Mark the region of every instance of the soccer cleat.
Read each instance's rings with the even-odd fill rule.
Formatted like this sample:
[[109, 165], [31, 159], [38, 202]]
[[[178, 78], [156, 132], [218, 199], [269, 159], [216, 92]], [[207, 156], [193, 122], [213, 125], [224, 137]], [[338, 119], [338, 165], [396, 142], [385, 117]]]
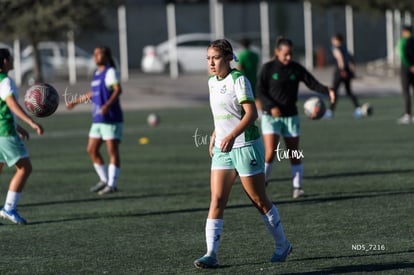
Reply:
[[214, 255], [210, 256], [206, 255], [194, 261], [194, 265], [196, 268], [205, 269], [213, 269], [218, 267], [218, 262], [217, 258]]
[[405, 114], [397, 120], [397, 124], [400, 124], [405, 125], [410, 124], [412, 123], [412, 119], [410, 115], [409, 114]]
[[274, 253], [270, 261], [271, 262], [285, 262], [288, 256], [292, 251], [292, 246], [289, 242], [286, 250], [281, 254], [277, 254], [276, 251]]
[[300, 197], [303, 197], [305, 194], [304, 190], [300, 188], [295, 188], [293, 192], [293, 199], [296, 199]]
[[325, 119], [329, 120], [333, 118], [333, 114], [332, 110], [328, 109], [325, 111], [324, 117], [323, 115], [323, 119]]
[[358, 108], [355, 108], [354, 114], [354, 118], [358, 119], [362, 117], [363, 115], [363, 113], [361, 107], [356, 107]]
[[99, 195], [103, 195], [113, 193], [117, 191], [117, 188], [115, 187], [111, 187], [107, 185], [104, 188], [98, 192]]
[[101, 181], [99, 181], [96, 185], [90, 188], [90, 192], [98, 192], [106, 187], [108, 185], [105, 182]]
[[17, 212], [17, 210], [15, 209], [8, 211], [3, 208], [0, 212], [0, 216], [16, 224], [23, 224], [21, 225], [27, 224], [26, 220], [21, 217], [20, 216]]

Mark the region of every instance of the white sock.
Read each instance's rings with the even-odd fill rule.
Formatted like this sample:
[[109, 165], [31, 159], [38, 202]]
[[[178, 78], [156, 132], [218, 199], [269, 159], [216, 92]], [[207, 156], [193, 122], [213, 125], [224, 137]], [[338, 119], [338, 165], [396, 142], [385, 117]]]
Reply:
[[105, 164], [98, 164], [94, 163], [93, 165], [95, 169], [95, 170], [98, 175], [100, 179], [100, 181], [107, 183], [108, 181], [107, 170]]
[[205, 231], [206, 237], [207, 251], [206, 255], [210, 256], [213, 255], [217, 255], [219, 243], [220, 238], [223, 225], [223, 219], [207, 219], [206, 224]]
[[300, 164], [296, 165], [291, 165], [291, 170], [293, 182], [293, 187], [297, 189], [303, 188], [302, 187], [303, 167], [303, 164]]
[[269, 163], [265, 162], [265, 181], [267, 182], [269, 180], [270, 176], [273, 166], [273, 162]]
[[120, 168], [116, 166], [113, 164], [109, 164], [108, 169], [108, 185], [113, 188], [115, 188], [117, 184], [117, 180], [119, 175]]
[[278, 211], [275, 205], [274, 204], [270, 211], [264, 215], [263, 214], [263, 218], [264, 222], [275, 241], [276, 251], [277, 252], [283, 253], [286, 249], [287, 242], [280, 219]]
[[15, 209], [16, 209], [17, 204], [20, 198], [21, 193], [12, 191], [8, 191], [4, 207], [5, 210], [8, 211]]

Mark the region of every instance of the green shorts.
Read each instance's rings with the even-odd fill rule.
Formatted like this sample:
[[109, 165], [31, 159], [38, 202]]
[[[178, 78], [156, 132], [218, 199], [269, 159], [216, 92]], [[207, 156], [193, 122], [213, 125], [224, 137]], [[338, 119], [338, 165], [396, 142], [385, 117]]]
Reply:
[[225, 170], [234, 169], [238, 172], [240, 177], [252, 176], [264, 172], [264, 148], [262, 139], [260, 138], [250, 145], [238, 148], [234, 148], [229, 152], [221, 152], [219, 148], [215, 147], [213, 149], [213, 153], [211, 169], [214, 170]]
[[122, 135], [123, 123], [92, 123], [92, 125], [90, 129], [89, 136], [91, 138], [93, 138], [105, 140], [113, 140], [115, 139], [120, 140], [122, 139]]
[[6, 163], [10, 167], [16, 164], [18, 160], [29, 157], [29, 155], [23, 142], [19, 136], [8, 136], [6, 137], [0, 137], [0, 163]]
[[296, 137], [300, 136], [300, 119], [298, 115], [287, 117], [273, 117], [268, 114], [262, 114], [262, 120], [261, 125], [263, 134], [272, 134], [281, 135], [285, 137]]

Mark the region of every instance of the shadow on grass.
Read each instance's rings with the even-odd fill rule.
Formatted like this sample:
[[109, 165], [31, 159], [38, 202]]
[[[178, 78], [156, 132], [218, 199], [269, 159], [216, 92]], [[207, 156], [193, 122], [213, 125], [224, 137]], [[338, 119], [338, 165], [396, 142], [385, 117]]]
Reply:
[[[371, 176], [376, 175], [390, 175], [397, 174], [414, 173], [414, 170], [410, 169], [401, 169], [399, 170], [389, 170], [367, 171], [357, 171], [351, 172], [335, 173], [320, 175], [316, 175], [304, 176], [304, 179], [310, 179], [315, 180], [322, 179], [320, 180], [335, 178], [335, 179], [339, 178], [350, 177]], [[290, 178], [279, 178], [275, 179], [270, 179], [269, 182], [289, 181], [292, 179]]]
[[353, 265], [334, 267], [329, 268], [318, 271], [307, 272], [289, 273], [282, 273], [285, 275], [308, 275], [319, 274], [317, 275], [324, 274], [342, 274], [346, 273], [365, 272], [375, 272], [388, 271], [400, 269], [401, 270], [414, 268], [414, 263], [383, 263], [379, 264], [371, 264], [357, 265]]
[[[32, 222], [30, 225], [40, 224], [59, 223], [84, 220], [93, 220], [105, 218], [133, 218], [151, 216], [168, 215], [199, 212], [203, 212], [207, 213], [208, 209], [206, 206], [202, 208], [195, 208], [159, 211], [155, 211], [143, 213], [115, 213], [109, 216], [107, 213], [100, 215], [95, 214], [92, 216], [76, 217], [56, 220]], [[377, 192], [370, 194], [363, 194], [359, 193], [355, 195], [338, 196], [314, 198], [304, 198], [297, 200], [292, 199], [284, 201], [278, 201], [276, 205], [289, 204], [296, 204], [319, 203], [365, 198], [370, 198], [387, 196], [404, 195], [414, 194], [414, 189], [408, 189], [408, 190]], [[77, 200], [57, 201], [37, 203], [21, 205], [25, 207], [32, 206], [47, 206], [59, 204], [66, 204], [88, 202], [111, 201], [115, 200], [136, 199], [140, 199], [154, 197], [161, 197], [183, 195], [183, 193], [177, 193], [173, 194], [163, 194], [139, 196], [127, 196], [98, 198], [82, 199]], [[231, 205], [226, 207], [226, 209], [238, 209], [252, 207], [254, 206], [251, 204], [241, 204], [237, 205]]]
[[170, 197], [188, 195], [192, 195], [188, 193], [170, 193], [168, 194], [150, 194], [146, 195], [124, 196], [119, 196], [115, 195], [110, 197], [106, 196], [95, 197], [93, 198], [88, 198], [68, 200], [49, 201], [34, 203], [28, 203], [19, 205], [19, 208], [30, 207], [46, 206], [57, 205], [85, 203], [92, 202], [113, 201], [124, 200], [143, 199], [159, 197]]

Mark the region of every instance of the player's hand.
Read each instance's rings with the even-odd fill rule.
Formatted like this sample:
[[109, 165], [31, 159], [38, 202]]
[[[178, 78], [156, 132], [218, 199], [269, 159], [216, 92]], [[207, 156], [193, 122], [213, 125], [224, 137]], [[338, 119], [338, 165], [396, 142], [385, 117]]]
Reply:
[[271, 116], [274, 117], [279, 117], [281, 116], [281, 112], [279, 108], [277, 107], [273, 107], [271, 110]]
[[103, 105], [101, 108], [100, 112], [102, 115], [106, 115], [108, 113], [108, 109], [109, 109], [107, 105]]
[[414, 66], [411, 66], [409, 69], [412, 74], [414, 74]]
[[342, 79], [346, 79], [348, 77], [348, 73], [344, 70], [341, 70], [340, 75]]
[[32, 122], [31, 127], [35, 130], [38, 135], [42, 135], [44, 131], [42, 126], [39, 124], [35, 122]]
[[235, 139], [236, 138], [230, 135], [223, 139], [221, 143], [220, 150], [223, 152], [230, 152], [232, 150], [234, 143]]
[[69, 110], [73, 109], [75, 107], [76, 103], [74, 102], [70, 102], [66, 103], [66, 108]]
[[329, 92], [330, 102], [332, 104], [334, 104], [336, 100], [336, 95], [335, 91], [331, 88], [329, 88]]

